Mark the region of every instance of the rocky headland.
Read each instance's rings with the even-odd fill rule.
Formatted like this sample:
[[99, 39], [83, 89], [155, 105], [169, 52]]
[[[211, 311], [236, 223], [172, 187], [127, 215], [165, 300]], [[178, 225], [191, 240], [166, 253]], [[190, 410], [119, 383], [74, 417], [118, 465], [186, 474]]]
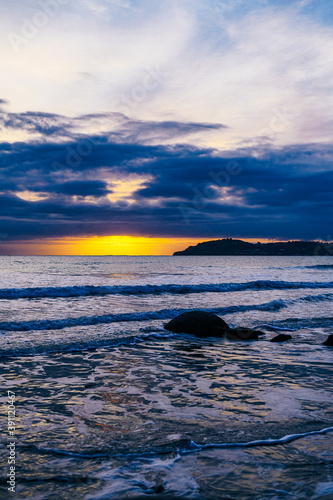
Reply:
[[184, 250], [175, 252], [173, 256], [202, 255], [249, 255], [254, 256], [258, 255], [265, 256], [306, 256], [329, 255], [333, 256], [333, 243], [325, 243], [317, 241], [293, 241], [281, 242], [263, 243], [259, 242], [255, 243], [251, 243], [237, 239], [228, 238], [218, 240], [208, 241], [200, 243], [195, 246], [190, 246]]

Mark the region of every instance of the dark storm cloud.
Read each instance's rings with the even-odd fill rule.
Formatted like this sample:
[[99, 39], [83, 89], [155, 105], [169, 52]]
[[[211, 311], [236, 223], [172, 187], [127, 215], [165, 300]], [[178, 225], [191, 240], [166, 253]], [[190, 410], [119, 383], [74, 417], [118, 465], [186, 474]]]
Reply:
[[[120, 115], [119, 127], [111, 134], [80, 136], [64, 142], [49, 141], [51, 123], [47, 116], [48, 130], [43, 132], [43, 142], [1, 143], [0, 151], [0, 234], [7, 234], [7, 240], [49, 237], [122, 234], [213, 238], [225, 236], [324, 239], [332, 234], [331, 223], [332, 203], [331, 199], [333, 146], [329, 145], [292, 146], [276, 149], [264, 146], [225, 152], [185, 145], [146, 144], [140, 137], [174, 134], [176, 130], [200, 129], [200, 124], [187, 124], [172, 122], [161, 123], [126, 121]], [[121, 180], [142, 179], [142, 185], [130, 196], [131, 200], [121, 199], [112, 202], [107, 196], [114, 182]], [[36, 201], [26, 201], [19, 194], [28, 191]], [[90, 115], [83, 120], [104, 119], [105, 115]], [[201, 123], [201, 129], [214, 129], [220, 126]], [[55, 119], [55, 127], [59, 126], [62, 131], [68, 128]], [[39, 114], [38, 123], [46, 117]]]
[[106, 183], [102, 181], [95, 180], [83, 181], [70, 181], [48, 185], [40, 186], [27, 186], [27, 190], [44, 193], [55, 193], [73, 196], [88, 196], [99, 197], [104, 196], [111, 192]]

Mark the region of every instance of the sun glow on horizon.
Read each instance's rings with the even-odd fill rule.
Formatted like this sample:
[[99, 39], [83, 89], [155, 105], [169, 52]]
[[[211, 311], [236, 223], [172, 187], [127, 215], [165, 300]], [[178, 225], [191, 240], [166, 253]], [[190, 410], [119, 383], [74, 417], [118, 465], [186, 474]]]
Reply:
[[[171, 255], [176, 251], [183, 250], [191, 245], [196, 245], [204, 241], [210, 241], [224, 238], [181, 238], [153, 237], [122, 235], [114, 235], [110, 236], [99, 236], [80, 238], [69, 238], [6, 242], [1, 243], [1, 255], [32, 255], [87, 256], [118, 256], [125, 255], [129, 256], [162, 255]], [[241, 238], [245, 241], [257, 243], [258, 238]], [[275, 241], [271, 239], [259, 238], [262, 243]]]
[[121, 236], [110, 236], [78, 238], [47, 239], [43, 240], [19, 241], [8, 243], [4, 242], [0, 245], [2, 246], [1, 255], [9, 255], [79, 255], [102, 255], [171, 255], [176, 251], [181, 250], [190, 245], [195, 245], [200, 242], [203, 238], [161, 238], [151, 237], [119, 235]]

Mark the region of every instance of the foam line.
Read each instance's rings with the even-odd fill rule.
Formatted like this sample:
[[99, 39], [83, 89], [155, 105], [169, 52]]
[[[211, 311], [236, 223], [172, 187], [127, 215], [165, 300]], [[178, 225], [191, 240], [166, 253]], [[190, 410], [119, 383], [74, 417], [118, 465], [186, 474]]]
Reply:
[[153, 457], [168, 454], [172, 452], [177, 452], [178, 456], [182, 456], [198, 452], [208, 449], [244, 449], [254, 447], [262, 447], [284, 445], [294, 441], [312, 436], [320, 435], [324, 435], [333, 431], [333, 427], [329, 427], [318, 431], [313, 431], [305, 433], [287, 435], [280, 438], [275, 439], [257, 440], [244, 443], [213, 443], [201, 445], [190, 440], [188, 448], [169, 448], [162, 451], [156, 451], [137, 453], [116, 454], [112, 453], [79, 453], [55, 449], [40, 448], [34, 445], [29, 447], [32, 450], [39, 453], [51, 454], [82, 459], [111, 458], [116, 458], [121, 459]]

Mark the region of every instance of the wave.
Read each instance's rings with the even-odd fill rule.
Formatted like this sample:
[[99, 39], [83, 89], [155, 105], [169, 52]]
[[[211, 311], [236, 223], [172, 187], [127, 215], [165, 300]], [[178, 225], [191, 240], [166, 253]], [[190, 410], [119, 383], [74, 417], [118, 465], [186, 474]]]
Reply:
[[299, 268], [308, 269], [333, 269], [333, 264], [317, 264], [319, 265], [305, 266], [299, 266]]
[[[180, 309], [165, 309], [154, 311], [126, 313], [110, 314], [105, 315], [57, 319], [11, 322], [0, 322], [0, 331], [24, 331], [57, 330], [72, 327], [125, 322], [136, 322], [171, 319], [180, 314], [185, 312], [189, 312], [194, 309]], [[323, 294], [316, 296], [308, 296], [293, 300], [276, 300], [261, 304], [249, 305], [239, 305], [216, 308], [205, 308], [205, 311], [223, 315], [239, 313], [250, 311], [278, 312], [282, 309], [299, 302], [318, 302], [326, 300], [333, 301], [333, 294]]]
[[330, 294], [323, 294], [311, 296], [312, 295], [304, 297], [297, 299], [293, 302], [314, 302], [329, 301], [333, 300], [333, 294], [329, 293]]
[[[280, 438], [274, 439], [270, 438], [265, 440], [259, 440], [243, 443], [208, 443], [203, 445], [199, 445], [192, 441], [191, 442], [191, 447], [193, 451], [200, 451], [205, 449], [209, 449], [238, 448], [247, 448], [261, 446], [273, 446], [282, 444], [286, 444], [296, 440], [311, 436], [318, 435], [324, 435], [328, 433], [333, 432], [333, 427], [329, 427], [318, 431], [313, 431], [304, 433], [287, 435]], [[189, 453], [190, 451], [186, 452]]]
[[125, 332], [125, 335], [116, 336], [108, 334], [101, 336], [96, 335], [92, 338], [83, 338], [79, 335], [76, 339], [59, 339], [55, 342], [51, 342], [42, 340], [37, 343], [34, 341], [27, 346], [22, 345], [22, 343], [16, 343], [11, 339], [10, 345], [3, 347], [0, 351], [0, 358], [9, 358], [19, 356], [24, 356], [41, 355], [58, 352], [67, 353], [79, 352], [104, 348], [117, 348], [121, 346], [134, 347], [142, 342], [149, 341], [169, 341], [171, 337], [176, 337], [177, 334], [164, 330], [159, 330], [157, 326], [152, 333], [138, 332]]
[[[95, 316], [71, 318], [57, 319], [14, 322], [0, 322], [0, 331], [18, 331], [57, 330], [70, 327], [83, 326], [88, 326], [100, 324], [106, 324], [122, 322], [135, 322], [171, 319], [180, 314], [190, 311], [194, 309], [162, 309], [164, 310], [155, 311], [128, 313], [111, 314], [99, 316]], [[205, 308], [205, 311], [211, 312], [222, 315], [254, 310], [263, 311], [278, 311], [288, 305], [282, 300], [276, 300], [264, 304], [254, 305], [239, 305], [220, 308]]]
[[216, 443], [198, 444], [190, 440], [183, 440], [183, 446], [172, 448], [168, 446], [164, 450], [148, 451], [133, 453], [96, 452], [88, 453], [73, 452], [54, 448], [45, 448], [31, 445], [20, 447], [24, 450], [29, 449], [37, 453], [68, 457], [72, 457], [84, 459], [117, 458], [136, 459], [168, 454], [173, 451], [179, 457], [209, 449], [233, 449], [237, 448], [244, 449], [254, 447], [262, 447], [284, 445], [294, 441], [312, 436], [324, 435], [333, 432], [333, 427], [329, 427], [320, 430], [288, 435], [274, 439], [270, 438], [266, 439], [240, 443], [236, 442], [224, 443]]
[[239, 283], [200, 284], [194, 285], [175, 284], [155, 285], [137, 285], [129, 286], [125, 285], [103, 286], [95, 286], [91, 285], [66, 287], [46, 287], [24, 288], [16, 288], [0, 289], [0, 299], [12, 300], [21, 299], [55, 298], [68, 297], [80, 297], [110, 295], [138, 295], [183, 294], [235, 292], [239, 291], [254, 290], [258, 291], [263, 290], [306, 289], [329, 289], [333, 288], [333, 282], [291, 282], [262, 280], [252, 281], [253, 282]]
[[306, 318], [302, 319], [298, 318], [289, 318], [282, 320], [272, 321], [268, 324], [257, 324], [255, 328], [264, 328], [270, 330], [293, 331], [297, 331], [303, 329], [326, 328], [333, 328], [333, 317], [316, 317], [312, 318]]

